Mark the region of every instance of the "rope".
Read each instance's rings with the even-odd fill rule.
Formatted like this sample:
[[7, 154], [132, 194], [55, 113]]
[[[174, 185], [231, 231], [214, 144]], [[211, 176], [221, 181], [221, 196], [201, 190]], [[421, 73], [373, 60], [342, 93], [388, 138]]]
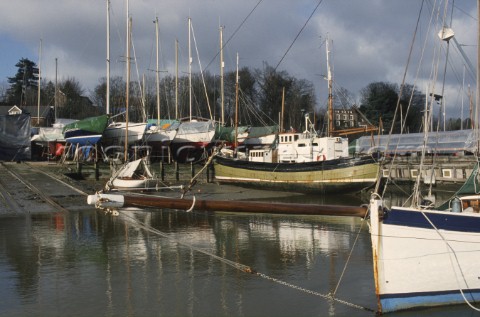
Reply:
[[364, 225], [366, 219], [369, 213], [368, 208], [367, 207], [366, 210], [364, 217], [362, 219], [362, 223], [358, 231], [355, 239], [349, 254], [347, 260], [341, 273], [340, 277], [333, 293], [333, 297], [335, 295], [339, 287], [343, 277], [351, 258], [352, 254], [354, 250], [359, 237]]
[[147, 231], [158, 235], [169, 240], [203, 254], [215, 259], [243, 272], [255, 275], [276, 283], [313, 295], [345, 305], [354, 308], [375, 313], [375, 310], [340, 299], [335, 297], [335, 295], [331, 293], [325, 294], [307, 289], [272, 277], [256, 271], [249, 266], [229, 260], [203, 249], [193, 246], [192, 244], [180, 241], [174, 238], [170, 235], [145, 224], [141, 223], [135, 218], [122, 212], [122, 215], [126, 218], [131, 220], [138, 227]]
[[218, 153], [220, 151], [221, 147], [217, 148], [215, 148], [215, 149], [208, 159], [207, 161], [197, 174], [191, 179], [189, 185], [184, 189], [182, 194], [181, 197], [183, 199], [186, 193], [191, 190], [191, 189], [197, 182], [197, 180], [196, 180], [202, 173], [210, 164], [213, 159]]
[[[455, 251], [442, 234], [438, 229], [423, 211], [420, 211], [424, 217], [444, 242], [446, 244], [447, 248], [451, 250], [451, 251], [452, 252], [448, 254], [450, 255], [454, 255], [453, 256], [457, 265], [458, 269], [465, 284], [468, 288], [468, 284], [466, 280]], [[460, 284], [457, 273], [452, 263], [451, 263], [457, 282], [458, 288], [465, 302], [469, 307], [478, 312], [480, 312], [480, 308], [474, 307], [466, 297]], [[451, 262], [452, 262], [452, 260], [451, 256], [450, 257]]]

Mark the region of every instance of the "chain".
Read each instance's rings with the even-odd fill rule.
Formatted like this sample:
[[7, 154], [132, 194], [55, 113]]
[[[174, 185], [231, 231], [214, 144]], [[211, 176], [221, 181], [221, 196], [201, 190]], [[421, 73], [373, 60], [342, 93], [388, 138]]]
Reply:
[[276, 283], [295, 289], [309, 294], [323, 298], [329, 300], [331, 300], [350, 307], [367, 311], [371, 312], [375, 312], [375, 310], [365, 307], [334, 297], [334, 294], [330, 293], [326, 294], [324, 294], [304, 288], [284, 281], [271, 277], [262, 273], [257, 272], [256, 275]]

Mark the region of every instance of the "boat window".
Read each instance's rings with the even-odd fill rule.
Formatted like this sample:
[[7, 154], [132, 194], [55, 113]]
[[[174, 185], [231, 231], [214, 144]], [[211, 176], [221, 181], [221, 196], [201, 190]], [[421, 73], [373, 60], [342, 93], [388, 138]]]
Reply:
[[297, 135], [294, 136], [295, 140], [295, 141], [299, 139], [299, 136]]
[[480, 203], [478, 199], [475, 199], [471, 200], [466, 200], [462, 201], [463, 206], [463, 210], [465, 210], [470, 207], [473, 209], [473, 212], [478, 213], [479, 213], [480, 209]]
[[306, 144], [304, 143], [300, 143], [299, 142], [298, 147], [306, 147]]
[[312, 143], [312, 146], [318, 146], [318, 143]]

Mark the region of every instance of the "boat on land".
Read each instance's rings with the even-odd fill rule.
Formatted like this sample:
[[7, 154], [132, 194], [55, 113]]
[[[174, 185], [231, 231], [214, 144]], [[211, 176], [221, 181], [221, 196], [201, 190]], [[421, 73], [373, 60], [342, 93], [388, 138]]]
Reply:
[[208, 158], [213, 149], [214, 145], [213, 141], [215, 134], [215, 125], [212, 120], [200, 118], [188, 118], [186, 119], [180, 119], [180, 124], [174, 138], [170, 143], [171, 152], [174, 160], [181, 163], [197, 162]]
[[108, 124], [109, 115], [103, 115], [98, 116], [94, 117], [91, 117], [80, 120], [65, 125], [62, 131], [66, 142], [75, 145], [83, 146], [90, 145], [96, 145], [101, 138]]
[[123, 165], [117, 172], [113, 174], [111, 178], [107, 183], [108, 189], [128, 189], [145, 188], [149, 188], [150, 184], [155, 180], [153, 175], [149, 168], [145, 158], [141, 158], [134, 161], [129, 162]]

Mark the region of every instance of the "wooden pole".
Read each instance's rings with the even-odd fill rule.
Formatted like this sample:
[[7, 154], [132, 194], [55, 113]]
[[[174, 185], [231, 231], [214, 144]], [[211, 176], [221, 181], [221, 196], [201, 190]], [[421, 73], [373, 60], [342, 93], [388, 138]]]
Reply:
[[367, 211], [367, 207], [363, 206], [349, 206], [327, 205], [278, 203], [254, 201], [231, 201], [213, 200], [187, 199], [143, 196], [139, 197], [133, 196], [123, 196], [124, 200], [123, 207], [152, 207], [176, 209], [188, 210], [193, 208], [194, 210], [211, 211], [238, 212], [264, 213], [275, 214], [315, 215], [339, 216], [360, 217], [364, 217]]

